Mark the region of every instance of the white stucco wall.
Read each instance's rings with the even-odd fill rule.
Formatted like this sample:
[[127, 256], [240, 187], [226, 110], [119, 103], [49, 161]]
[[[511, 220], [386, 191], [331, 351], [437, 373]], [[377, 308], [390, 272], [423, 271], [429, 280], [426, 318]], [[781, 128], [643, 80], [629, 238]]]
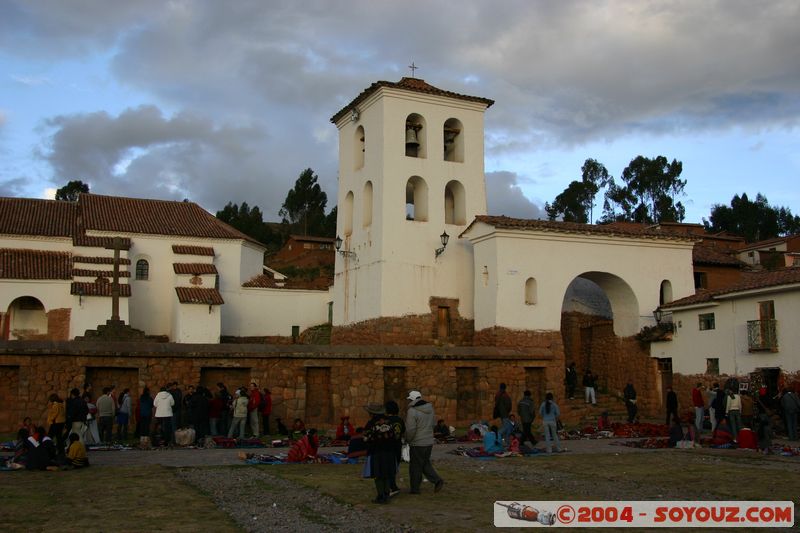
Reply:
[[[469, 243], [458, 242], [457, 236], [476, 215], [485, 213], [484, 155], [483, 104], [392, 89], [381, 89], [359, 105], [360, 119], [355, 124], [346, 117], [338, 122], [340, 145], [338, 233], [345, 241], [342, 249], [356, 252], [358, 260], [337, 256], [334, 292], [334, 325], [353, 323], [377, 317], [430, 313], [429, 300], [431, 296], [458, 298], [460, 315], [472, 318], [472, 252]], [[427, 221], [406, 221], [406, 184], [412, 176], [420, 176], [427, 184]], [[405, 120], [412, 112], [424, 117], [426, 158], [405, 156]], [[461, 122], [464, 147], [464, 162], [444, 161], [442, 134], [444, 123], [453, 117]], [[463, 224], [445, 224], [445, 187], [452, 180], [458, 181], [465, 189], [464, 202], [465, 216]], [[355, 131], [358, 126], [364, 127], [365, 145], [364, 167], [355, 170]], [[372, 182], [373, 209], [371, 226], [364, 227], [364, 188], [368, 180]], [[345, 198], [351, 191], [353, 195], [352, 235], [345, 235]], [[444, 230], [452, 237], [447, 249], [439, 259], [434, 259], [434, 250], [441, 246], [440, 235]]]
[[241, 288], [237, 295], [226, 300], [225, 308], [228, 321], [221, 334], [225, 335], [245, 337], [250, 336], [292, 336], [292, 326], [300, 326], [300, 331], [328, 322], [328, 302], [332, 299], [329, 291], [296, 290], [259, 288]]
[[208, 344], [219, 343], [220, 335], [220, 313], [219, 306], [211, 306], [210, 311], [208, 305], [202, 304], [177, 304], [172, 327], [175, 336], [170, 340], [180, 343], [193, 343]]
[[[671, 341], [651, 343], [651, 357], [672, 358], [673, 372], [685, 374], [702, 374], [706, 372], [707, 358], [718, 358], [720, 374], [742, 375], [763, 367], [779, 367], [787, 371], [800, 371], [800, 329], [797, 324], [800, 313], [800, 287], [777, 292], [761, 292], [722, 299], [715, 303], [684, 309], [673, 309], [672, 321], [677, 327]], [[748, 345], [747, 320], [759, 320], [759, 302], [773, 300], [777, 324], [778, 352], [749, 352]], [[714, 313], [715, 330], [700, 330], [698, 314]]]
[[[671, 281], [674, 300], [694, 293], [692, 262], [692, 242], [581, 235], [535, 231], [497, 231], [483, 223], [476, 223], [467, 236], [474, 244], [475, 286], [475, 330], [498, 326], [514, 329], [559, 330], [564, 295], [570, 283], [578, 276], [583, 276], [601, 286], [611, 302], [616, 333], [623, 336], [634, 335], [644, 326], [652, 323], [652, 311], [659, 305], [660, 287], [663, 280]], [[537, 281], [537, 304], [525, 304], [525, 283], [531, 277]]]

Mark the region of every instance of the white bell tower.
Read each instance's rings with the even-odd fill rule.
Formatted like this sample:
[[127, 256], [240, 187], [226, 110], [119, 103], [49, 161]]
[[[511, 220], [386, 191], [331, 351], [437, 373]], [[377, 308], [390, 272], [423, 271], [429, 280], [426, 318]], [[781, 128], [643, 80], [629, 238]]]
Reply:
[[[465, 318], [473, 318], [473, 273], [472, 244], [458, 236], [477, 215], [486, 214], [484, 163], [484, 111], [493, 104], [492, 100], [444, 91], [415, 78], [403, 78], [398, 82], [375, 82], [330, 119], [339, 129], [339, 174], [337, 234], [341, 240], [335, 267], [333, 326], [348, 325], [379, 317], [430, 314], [430, 297], [457, 299], [460, 315]], [[442, 242], [444, 233], [450, 238], [445, 247]]]

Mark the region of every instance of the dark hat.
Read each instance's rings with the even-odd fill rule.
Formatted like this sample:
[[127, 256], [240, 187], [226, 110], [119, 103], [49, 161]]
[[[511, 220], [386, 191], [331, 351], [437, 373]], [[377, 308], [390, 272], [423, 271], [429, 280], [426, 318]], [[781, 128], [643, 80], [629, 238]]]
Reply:
[[363, 407], [370, 414], [385, 414], [385, 408], [383, 404], [375, 403], [371, 403]]

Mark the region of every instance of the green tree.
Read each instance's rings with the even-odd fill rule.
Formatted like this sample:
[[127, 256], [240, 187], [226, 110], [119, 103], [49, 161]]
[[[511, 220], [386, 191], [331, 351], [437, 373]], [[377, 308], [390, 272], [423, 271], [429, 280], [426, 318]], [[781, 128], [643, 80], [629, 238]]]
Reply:
[[323, 235], [325, 231], [327, 195], [317, 182], [317, 178], [312, 169], [306, 168], [299, 176], [293, 188], [288, 192], [279, 214], [283, 218], [283, 222], [291, 224], [295, 232], [305, 235]]
[[90, 191], [89, 185], [79, 180], [68, 181], [68, 183], [57, 190], [55, 196], [55, 200], [62, 201], [77, 201], [79, 193], [88, 194]]
[[746, 193], [734, 195], [729, 206], [716, 204], [712, 207], [709, 220], [703, 219], [703, 223], [707, 231], [714, 232], [725, 231], [744, 237], [747, 242], [755, 242], [781, 236], [800, 232], [800, 216], [794, 216], [788, 208], [770, 206], [766, 197], [758, 192], [755, 201], [750, 201]]
[[611, 179], [607, 170], [602, 164], [593, 159], [587, 159], [582, 167], [582, 181], [572, 181], [562, 193], [558, 195], [552, 204], [546, 203], [545, 207], [549, 220], [554, 220], [560, 216], [564, 221], [585, 223], [593, 221], [593, 214], [594, 200], [601, 187], [607, 186]]
[[253, 206], [251, 209], [245, 201], [240, 206], [229, 201], [224, 208], [216, 213], [217, 218], [256, 240], [268, 246], [277, 244], [279, 246], [281, 241], [280, 236], [274, 234], [270, 228], [264, 223], [262, 213], [258, 206]]
[[685, 209], [680, 201], [675, 202], [676, 197], [685, 195], [684, 190], [687, 180], [681, 180], [682, 163], [674, 159], [670, 163], [663, 155], [652, 159], [637, 155], [622, 172], [621, 179], [625, 185], [616, 185], [611, 178], [605, 197], [603, 221], [608, 222], [619, 220], [625, 220], [646, 223], [654, 223], [670, 221], [681, 223], [685, 215]]

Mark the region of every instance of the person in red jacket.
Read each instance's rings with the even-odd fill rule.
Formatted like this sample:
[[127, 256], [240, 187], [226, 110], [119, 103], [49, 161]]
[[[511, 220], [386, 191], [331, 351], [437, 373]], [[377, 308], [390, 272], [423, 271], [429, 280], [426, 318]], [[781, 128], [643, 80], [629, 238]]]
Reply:
[[261, 395], [257, 383], [253, 382], [250, 384], [249, 399], [247, 407], [249, 423], [254, 439], [259, 437], [259, 426]]
[[301, 438], [294, 442], [287, 456], [287, 462], [297, 463], [316, 459], [319, 445], [319, 439], [315, 429], [311, 429]]
[[269, 389], [266, 388], [262, 389], [261, 414], [263, 419], [263, 432], [266, 436], [271, 434], [270, 430], [269, 419], [272, 409], [272, 402], [271, 393]]
[[337, 428], [336, 433], [335, 440], [347, 442], [355, 432], [355, 427], [349, 422], [349, 416], [342, 416], [341, 421]]
[[695, 424], [698, 434], [702, 432], [705, 404], [703, 396], [702, 383], [698, 382], [691, 392], [692, 396], [692, 401], [695, 411]]

